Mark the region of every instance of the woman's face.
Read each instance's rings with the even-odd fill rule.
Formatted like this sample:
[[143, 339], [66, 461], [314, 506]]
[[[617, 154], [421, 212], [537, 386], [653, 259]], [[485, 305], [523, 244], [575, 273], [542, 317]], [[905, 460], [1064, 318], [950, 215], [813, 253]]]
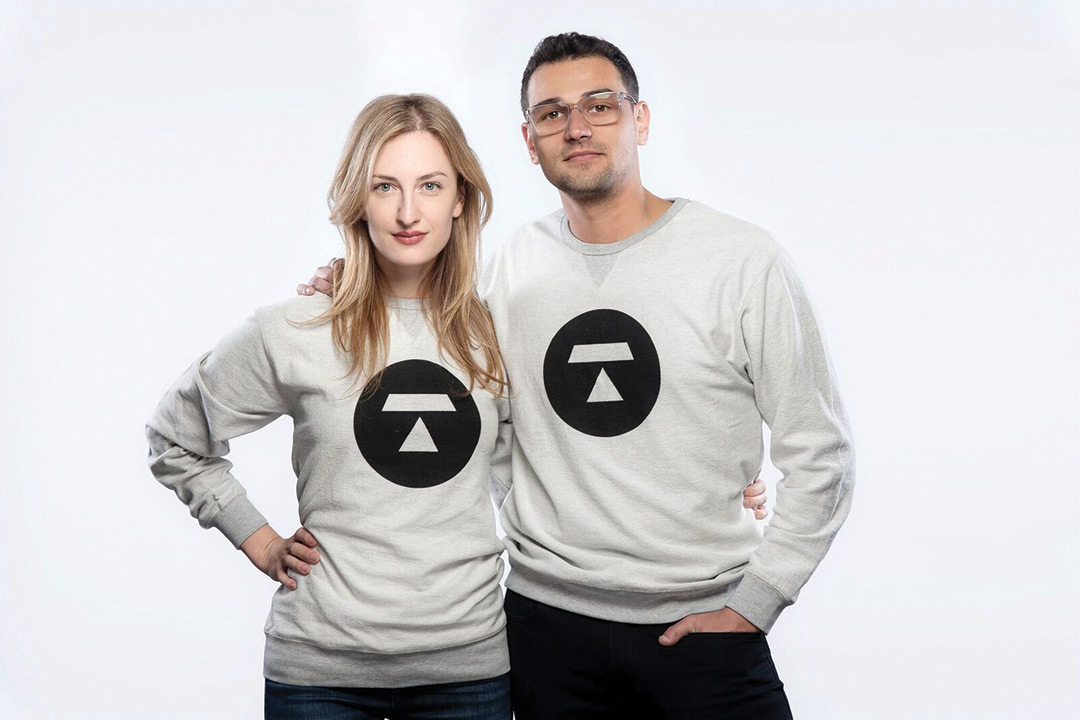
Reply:
[[415, 295], [402, 285], [403, 282], [414, 290], [449, 241], [453, 221], [463, 211], [464, 197], [458, 190], [457, 173], [439, 140], [432, 134], [418, 131], [398, 136], [385, 143], [376, 158], [369, 193], [362, 218], [366, 220], [380, 268], [389, 278], [397, 294]]

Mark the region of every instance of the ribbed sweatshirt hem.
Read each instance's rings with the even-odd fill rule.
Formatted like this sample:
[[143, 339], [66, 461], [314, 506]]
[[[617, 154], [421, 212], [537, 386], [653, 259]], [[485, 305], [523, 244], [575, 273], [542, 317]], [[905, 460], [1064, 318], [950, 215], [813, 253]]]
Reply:
[[328, 649], [307, 643], [286, 640], [267, 634], [264, 658], [264, 677], [283, 684], [305, 686], [371, 688], [395, 688], [480, 680], [499, 676], [509, 672], [509, 660], [505, 629], [501, 629], [498, 633], [469, 644], [436, 650], [394, 654]]

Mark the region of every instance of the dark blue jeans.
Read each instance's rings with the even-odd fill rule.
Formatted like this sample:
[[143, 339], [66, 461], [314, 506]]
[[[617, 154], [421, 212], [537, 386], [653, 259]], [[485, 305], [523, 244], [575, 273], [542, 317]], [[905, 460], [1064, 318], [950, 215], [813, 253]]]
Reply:
[[310, 687], [287, 685], [267, 679], [265, 686], [265, 720], [511, 720], [509, 674], [485, 680], [390, 689]]
[[620, 623], [583, 616], [540, 603], [508, 590], [505, 598], [514, 712], [516, 720], [791, 720], [792, 714], [763, 633], [697, 633], [686, 636], [672, 648], [659, 645], [658, 638], [672, 622], [650, 625]]

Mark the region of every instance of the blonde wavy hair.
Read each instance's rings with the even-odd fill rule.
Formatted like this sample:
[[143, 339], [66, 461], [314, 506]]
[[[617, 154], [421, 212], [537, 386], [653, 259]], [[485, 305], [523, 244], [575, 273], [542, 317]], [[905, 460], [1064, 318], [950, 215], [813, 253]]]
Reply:
[[508, 387], [493, 324], [476, 291], [480, 249], [480, 232], [492, 213], [491, 190], [480, 164], [456, 118], [440, 100], [425, 94], [377, 96], [360, 112], [353, 123], [328, 194], [331, 222], [337, 226], [345, 244], [345, 258], [334, 264], [332, 305], [316, 322], [332, 321], [333, 342], [350, 357], [350, 372], [359, 380], [371, 378], [368, 388], [375, 390], [386, 364], [389, 343], [388, 284], [376, 261], [376, 252], [365, 221], [361, 219], [371, 188], [376, 157], [386, 142], [401, 135], [418, 131], [430, 133], [441, 143], [458, 175], [456, 188], [464, 197], [463, 212], [453, 220], [449, 241], [421, 282], [419, 292], [425, 317], [436, 335], [441, 353], [448, 355], [469, 377], [470, 390], [477, 385], [499, 397]]

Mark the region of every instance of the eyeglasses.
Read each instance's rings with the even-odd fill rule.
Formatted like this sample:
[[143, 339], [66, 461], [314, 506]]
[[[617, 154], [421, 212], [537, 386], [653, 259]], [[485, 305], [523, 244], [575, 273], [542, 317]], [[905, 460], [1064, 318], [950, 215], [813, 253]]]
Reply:
[[623, 92], [606, 91], [589, 95], [576, 104], [570, 105], [559, 102], [544, 103], [528, 108], [525, 112], [525, 117], [532, 125], [537, 135], [542, 136], [563, 132], [568, 124], [571, 111], [576, 108], [580, 111], [583, 118], [591, 125], [597, 126], [614, 124], [619, 120], [621, 100], [626, 100], [633, 104], [637, 102], [632, 96]]

